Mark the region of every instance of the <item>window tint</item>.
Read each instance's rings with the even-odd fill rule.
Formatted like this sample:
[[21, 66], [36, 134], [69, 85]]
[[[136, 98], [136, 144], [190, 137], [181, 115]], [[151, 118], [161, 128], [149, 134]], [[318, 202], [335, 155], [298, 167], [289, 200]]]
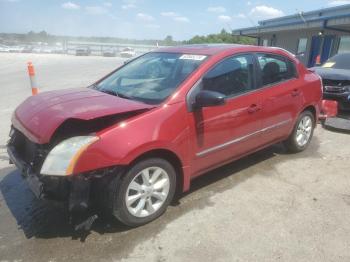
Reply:
[[300, 38], [298, 42], [297, 55], [305, 53], [307, 49], [307, 45], [308, 39], [306, 38]]
[[203, 78], [203, 89], [208, 90], [219, 92], [227, 96], [233, 96], [248, 92], [254, 89], [254, 80], [253, 72], [254, 68], [252, 55], [238, 55], [240, 56], [231, 57], [224, 60], [218, 64], [206, 74]]
[[338, 49], [338, 53], [343, 53], [350, 52], [350, 36], [344, 36], [340, 38], [339, 48]]
[[264, 86], [287, 80], [296, 77], [296, 70], [293, 62], [289, 61], [289, 60], [282, 56], [267, 54], [258, 54], [258, 60], [261, 70], [262, 74], [262, 83]]

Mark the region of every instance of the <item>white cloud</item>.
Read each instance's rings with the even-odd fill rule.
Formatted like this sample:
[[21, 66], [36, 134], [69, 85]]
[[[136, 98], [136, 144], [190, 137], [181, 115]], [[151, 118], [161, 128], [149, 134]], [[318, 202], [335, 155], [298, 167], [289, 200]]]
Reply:
[[88, 14], [95, 15], [99, 15], [106, 14], [108, 11], [105, 7], [101, 6], [86, 6], [85, 9]]
[[328, 2], [328, 6], [338, 6], [343, 5], [350, 4], [350, 0], [333, 0]]
[[209, 12], [219, 13], [223, 13], [226, 12], [226, 8], [225, 8], [221, 6], [211, 6], [213, 7], [208, 7], [207, 10]]
[[173, 18], [174, 20], [174, 21], [178, 22], [182, 22], [187, 23], [191, 21], [186, 17], [182, 16], [178, 16]]
[[191, 21], [187, 18], [188, 17], [182, 16], [180, 14], [170, 11], [166, 12], [161, 12], [160, 14], [161, 16], [170, 18], [176, 22], [180, 22], [187, 23]]
[[246, 15], [242, 13], [240, 13], [238, 14], [233, 16], [233, 18], [243, 19], [246, 18]]
[[219, 15], [218, 18], [219, 21], [223, 22], [227, 23], [225, 22], [229, 22], [233, 19], [229, 16], [225, 15]]
[[66, 2], [61, 5], [62, 7], [62, 8], [70, 10], [76, 10], [80, 9], [80, 6], [79, 5], [72, 2]]
[[138, 13], [136, 17], [140, 20], [147, 22], [150, 22], [155, 20], [153, 16], [143, 13]]
[[102, 4], [106, 7], [112, 7], [112, 3], [110, 2], [105, 2]]
[[128, 4], [125, 4], [120, 7], [124, 10], [126, 10], [136, 8], [136, 5], [132, 3]]
[[156, 29], [160, 28], [160, 25], [156, 24], [146, 24], [145, 27], [148, 28], [152, 29]]
[[108, 16], [113, 20], [120, 20], [119, 17], [113, 14], [109, 13]]
[[171, 12], [163, 12], [159, 13], [162, 15], [160, 16], [169, 17], [175, 17], [179, 16], [177, 13], [173, 12], [169, 11]]
[[261, 6], [257, 6], [252, 9], [249, 14], [254, 17], [259, 19], [263, 19], [274, 18], [279, 17], [284, 15], [284, 12], [275, 8], [263, 5], [259, 5]]

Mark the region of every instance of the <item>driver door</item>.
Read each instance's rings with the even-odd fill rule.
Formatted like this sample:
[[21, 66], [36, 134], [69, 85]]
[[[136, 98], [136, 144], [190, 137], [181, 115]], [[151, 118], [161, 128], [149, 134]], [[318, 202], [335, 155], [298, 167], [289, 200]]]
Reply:
[[191, 131], [192, 167], [192, 173], [197, 175], [240, 156], [258, 147], [260, 143], [261, 115], [261, 103], [262, 105], [260, 90], [256, 90], [255, 75], [255, 61], [252, 54], [244, 54], [226, 58], [217, 64], [210, 70], [205, 75], [200, 83], [191, 90], [189, 99], [195, 99], [196, 94], [202, 90], [209, 90], [219, 92], [224, 94], [226, 98], [226, 104], [219, 106], [205, 107], [194, 110], [188, 114]]

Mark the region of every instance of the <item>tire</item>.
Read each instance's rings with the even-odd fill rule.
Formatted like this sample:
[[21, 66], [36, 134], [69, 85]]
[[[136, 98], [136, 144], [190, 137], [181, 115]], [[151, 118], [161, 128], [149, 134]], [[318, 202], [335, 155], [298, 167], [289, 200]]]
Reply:
[[[312, 138], [315, 126], [315, 118], [312, 112], [311, 112], [307, 110], [300, 114], [297, 120], [292, 132], [286, 141], [284, 141], [284, 144], [288, 151], [294, 153], [301, 152], [305, 150], [309, 144]], [[300, 139], [300, 135], [304, 135], [304, 139]], [[310, 124], [305, 124], [309, 121]], [[307, 128], [308, 126], [310, 129], [309, 131]], [[304, 121], [304, 125], [303, 123], [302, 121]]]
[[[110, 185], [109, 193], [111, 202], [109, 206], [112, 207], [112, 213], [119, 221], [128, 226], [135, 227], [143, 225], [154, 220], [164, 213], [173, 198], [176, 187], [176, 173], [174, 167], [166, 160], [159, 158], [149, 158], [136, 163], [128, 169], [126, 173], [119, 178], [116, 178]], [[149, 178], [147, 181], [147, 172]]]

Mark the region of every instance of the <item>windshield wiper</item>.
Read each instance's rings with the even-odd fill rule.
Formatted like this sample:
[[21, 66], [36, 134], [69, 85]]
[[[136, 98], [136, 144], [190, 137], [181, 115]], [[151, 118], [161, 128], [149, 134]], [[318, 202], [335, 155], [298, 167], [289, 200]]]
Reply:
[[106, 93], [111, 95], [118, 96], [118, 95], [115, 91], [106, 89], [100, 89], [99, 91]]
[[101, 89], [100, 91], [105, 93], [119, 97], [124, 99], [128, 99], [132, 100], [133, 98], [124, 94], [118, 93], [117, 91], [106, 89]]
[[88, 88], [97, 89], [97, 85], [95, 84], [90, 84], [92, 85], [88, 86]]
[[117, 96], [125, 99], [129, 99], [132, 100], [133, 98], [133, 97], [125, 95], [126, 94], [120, 94], [122, 93], [114, 92], [118, 95]]

